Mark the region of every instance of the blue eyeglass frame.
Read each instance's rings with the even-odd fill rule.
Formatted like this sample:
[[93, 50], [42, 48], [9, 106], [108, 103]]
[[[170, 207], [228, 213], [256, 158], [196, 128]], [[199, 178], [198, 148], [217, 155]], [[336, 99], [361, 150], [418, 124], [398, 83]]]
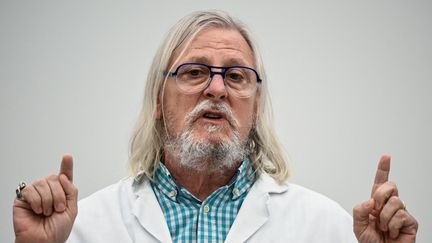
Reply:
[[[210, 79], [213, 79], [213, 76], [217, 74], [220, 74], [222, 77], [224, 81], [225, 79], [225, 75], [227, 70], [234, 68], [242, 68], [250, 70], [254, 72], [258, 81], [256, 82], [260, 84], [262, 81], [258, 73], [255, 69], [249, 67], [241, 66], [225, 66], [227, 67], [221, 66], [213, 66], [201, 63], [184, 63], [180, 65], [179, 65], [174, 72], [164, 72], [165, 74], [171, 77], [175, 77], [178, 73], [179, 69], [183, 66], [188, 65], [200, 65], [205, 66], [209, 69], [210, 73]], [[215, 72], [211, 70], [214, 69], [222, 69], [222, 72]]]

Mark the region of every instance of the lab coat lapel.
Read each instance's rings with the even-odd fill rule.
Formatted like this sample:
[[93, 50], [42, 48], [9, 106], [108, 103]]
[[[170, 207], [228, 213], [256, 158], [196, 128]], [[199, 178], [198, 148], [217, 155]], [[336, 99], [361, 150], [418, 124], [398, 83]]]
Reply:
[[142, 227], [157, 239], [161, 242], [172, 242], [168, 227], [164, 216], [159, 204], [148, 180], [143, 180], [140, 185], [135, 186], [138, 188], [135, 193], [137, 197], [133, 204], [132, 208], [132, 212], [138, 220]]
[[226, 243], [233, 242], [244, 242], [265, 224], [269, 218], [269, 210], [268, 206], [271, 199], [270, 193], [280, 193], [287, 190], [287, 186], [283, 184], [281, 185], [276, 182], [266, 174], [261, 174], [249, 192], [229, 232], [225, 241]]

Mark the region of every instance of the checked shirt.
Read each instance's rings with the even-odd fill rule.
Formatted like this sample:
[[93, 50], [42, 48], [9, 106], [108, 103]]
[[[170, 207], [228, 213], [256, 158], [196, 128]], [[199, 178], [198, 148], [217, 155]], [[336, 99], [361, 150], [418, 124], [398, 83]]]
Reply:
[[161, 207], [167, 223], [173, 242], [223, 242], [227, 235], [248, 192], [252, 186], [255, 180], [254, 172], [249, 162], [243, 161], [236, 174], [228, 185], [221, 187], [215, 191], [205, 200], [201, 201], [176, 182], [162, 162], [156, 172], [154, 181], [152, 183], [152, 188]]

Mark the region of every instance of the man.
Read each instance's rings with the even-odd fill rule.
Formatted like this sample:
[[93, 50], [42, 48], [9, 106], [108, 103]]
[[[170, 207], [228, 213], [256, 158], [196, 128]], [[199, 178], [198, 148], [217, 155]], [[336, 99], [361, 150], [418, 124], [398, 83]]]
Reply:
[[13, 211], [16, 242], [118, 242], [344, 242], [375, 242], [415, 242], [417, 222], [406, 210], [404, 204], [398, 196], [396, 185], [388, 181], [390, 157], [382, 156], [370, 199], [354, 208], [354, 231], [352, 219], [338, 204], [319, 194], [286, 182], [288, 170], [273, 129], [266, 77], [258, 50], [245, 26], [222, 11], [194, 12], [179, 21], [171, 30], [155, 57], [147, 80], [143, 108], [132, 140], [130, 157], [132, 176], [104, 189], [81, 201], [78, 215], [77, 190], [72, 183], [72, 158], [69, 154], [63, 157], [59, 174], [42, 178], [29, 185], [19, 185]]

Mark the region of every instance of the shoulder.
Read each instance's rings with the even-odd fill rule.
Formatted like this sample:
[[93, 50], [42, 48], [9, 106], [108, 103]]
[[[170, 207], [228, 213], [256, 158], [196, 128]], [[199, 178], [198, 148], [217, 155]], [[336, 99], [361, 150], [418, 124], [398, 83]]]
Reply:
[[284, 201], [289, 201], [290, 205], [296, 208], [301, 211], [303, 215], [308, 217], [315, 218], [319, 218], [324, 220], [335, 221], [344, 221], [351, 224], [351, 217], [339, 203], [320, 193], [296, 184], [288, 183], [288, 188], [285, 193], [281, 194], [281, 198], [284, 198]]
[[299, 206], [311, 208], [318, 207], [330, 207], [341, 208], [339, 204], [325, 195], [294, 183], [289, 182], [287, 181], [279, 182], [274, 179], [270, 176], [264, 173], [259, 176], [256, 181], [254, 185], [254, 189], [257, 193], [268, 194], [274, 200], [280, 200], [291, 203], [295, 204], [299, 204]]
[[290, 239], [303, 239], [296, 242], [356, 242], [352, 232], [352, 218], [350, 214], [338, 203], [326, 196], [322, 194], [296, 184], [287, 182], [279, 183], [274, 180], [269, 176], [265, 175], [256, 181], [255, 192], [262, 197], [267, 197], [267, 207], [269, 218], [267, 225], [269, 229], [278, 229], [286, 233], [286, 237]]
[[131, 188], [132, 178], [124, 178], [116, 183], [108, 186], [82, 199], [78, 203], [78, 218], [81, 218], [81, 216], [98, 214], [99, 213], [106, 213], [108, 210], [117, 208], [121, 205], [124, 200], [133, 196]]
[[94, 193], [78, 202], [78, 214], [75, 220], [71, 234], [69, 238], [68, 242], [106, 242], [108, 238], [113, 242], [125, 242], [124, 240], [129, 238], [128, 230], [126, 222], [130, 222], [132, 217], [131, 210], [135, 195], [132, 188], [133, 178], [125, 178], [116, 183], [106, 187]]
[[78, 203], [78, 214], [74, 224], [74, 226], [87, 225], [91, 225], [97, 222], [99, 223], [106, 219], [121, 219], [121, 213], [120, 209], [124, 207], [133, 195], [131, 188], [132, 179], [126, 178], [121, 180], [114, 184], [108, 186], [82, 199]]
[[305, 207], [335, 207], [340, 208], [340, 205], [336, 202], [328, 197], [320, 193], [299, 185], [287, 181], [279, 182], [275, 180], [267, 174], [261, 174], [254, 185], [255, 190], [259, 192], [269, 194], [272, 199], [277, 200], [289, 201], [289, 203], [300, 204]]
[[305, 207], [312, 208], [316, 207], [320, 208], [324, 207], [335, 208], [343, 208], [337, 202], [322, 194], [305, 187], [292, 183], [287, 183], [287, 188], [286, 192], [281, 195], [285, 197], [290, 200], [294, 203], [304, 205]]
[[280, 183], [268, 176], [263, 176], [261, 183], [257, 181], [258, 186], [262, 186], [261, 190], [267, 191], [270, 197], [272, 205], [280, 210], [289, 210], [296, 209], [295, 211], [302, 214], [303, 216], [320, 217], [327, 216], [333, 219], [337, 215], [346, 220], [350, 220], [351, 216], [343, 209], [339, 203], [320, 193], [294, 183], [286, 182]]

